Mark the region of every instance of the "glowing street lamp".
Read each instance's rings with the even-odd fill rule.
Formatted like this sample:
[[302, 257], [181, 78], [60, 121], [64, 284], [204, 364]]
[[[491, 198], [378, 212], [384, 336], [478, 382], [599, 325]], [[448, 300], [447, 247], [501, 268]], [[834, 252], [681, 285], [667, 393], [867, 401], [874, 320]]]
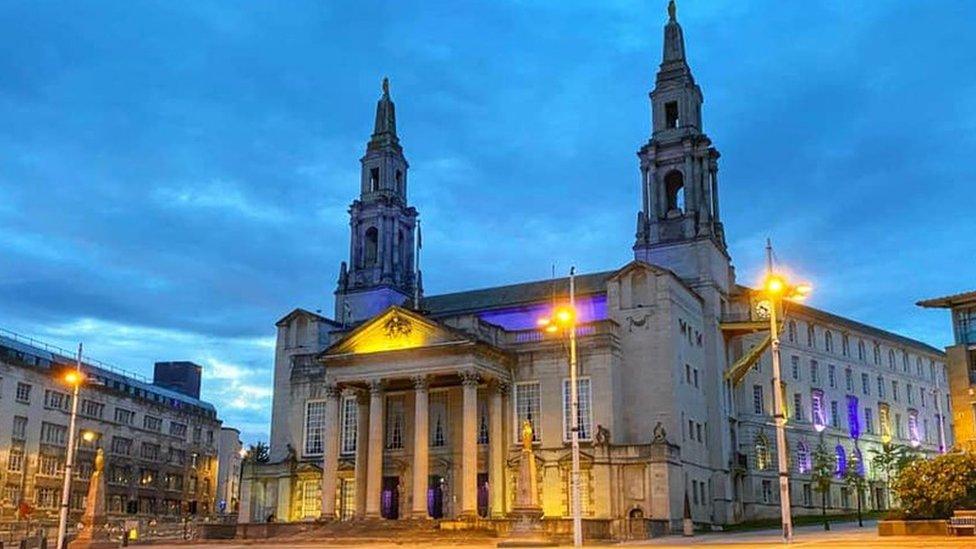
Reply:
[[[784, 541], [788, 543], [792, 541], [793, 532], [789, 488], [789, 476], [785, 429], [786, 418], [782, 387], [777, 312], [779, 303], [785, 300], [803, 300], [811, 293], [812, 287], [805, 283], [791, 285], [784, 276], [773, 271], [772, 252], [771, 242], [767, 238], [767, 269], [762, 291], [770, 302], [769, 311], [773, 380], [773, 389], [774, 416], [776, 427], [777, 449], [782, 524]], [[815, 424], [817, 431], [822, 433], [824, 426]]]
[[550, 317], [540, 318], [536, 323], [547, 333], [553, 334], [565, 329], [568, 333], [569, 339], [571, 431], [572, 464], [571, 481], [571, 510], [573, 518], [573, 539], [574, 547], [578, 548], [582, 546], [582, 536], [580, 480], [579, 419], [579, 402], [577, 374], [577, 352], [576, 337], [577, 315], [575, 304], [575, 267], [570, 267], [570, 280], [569, 305], [556, 307]]
[[[75, 450], [75, 440], [79, 393], [80, 387], [84, 382], [84, 376], [81, 370], [82, 344], [79, 344], [74, 371], [68, 371], [63, 378], [65, 383], [72, 387], [72, 403], [68, 433], [68, 442], [61, 501], [59, 516], [57, 545], [59, 549], [65, 546], [66, 532], [69, 506], [72, 472], [74, 464]], [[94, 440], [94, 433], [86, 430], [87, 436], [84, 432], [81, 437], [87, 441]], [[90, 435], [91, 439], [85, 438]]]

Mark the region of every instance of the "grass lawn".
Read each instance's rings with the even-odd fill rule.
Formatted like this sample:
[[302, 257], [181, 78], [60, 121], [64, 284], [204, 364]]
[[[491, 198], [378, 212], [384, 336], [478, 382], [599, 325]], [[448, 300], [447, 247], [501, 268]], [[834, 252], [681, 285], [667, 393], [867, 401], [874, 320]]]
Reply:
[[[771, 518], [748, 521], [737, 524], [723, 526], [723, 531], [728, 532], [733, 532], [779, 528], [782, 521], [778, 518]], [[823, 523], [823, 517], [820, 515], [804, 515], [793, 517], [793, 526], [801, 526], [818, 525]], [[849, 514], [827, 514], [827, 520], [831, 523], [848, 522], [857, 521], [857, 513], [851, 513]], [[864, 511], [862, 515], [863, 520], [874, 520], [883, 518], [888, 512], [886, 511]]]

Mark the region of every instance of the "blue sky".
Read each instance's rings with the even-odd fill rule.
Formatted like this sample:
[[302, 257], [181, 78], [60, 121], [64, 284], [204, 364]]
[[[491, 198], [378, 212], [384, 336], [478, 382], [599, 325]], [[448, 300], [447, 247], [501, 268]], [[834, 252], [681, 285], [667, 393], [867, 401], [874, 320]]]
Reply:
[[[639, 196], [636, 151], [649, 135], [648, 93], [660, 58], [666, 1], [424, 2], [4, 2], [0, 7], [0, 268], [0, 326], [70, 348], [82, 340], [92, 356], [146, 374], [155, 360], [193, 359], [205, 366], [203, 393], [249, 441], [268, 436], [274, 321], [296, 306], [330, 311], [338, 266], [348, 249], [346, 208], [358, 190], [358, 163], [370, 131], [381, 77], [390, 76], [401, 138], [411, 165], [411, 200], [424, 219], [424, 281], [429, 294], [540, 278], [575, 263], [583, 272], [613, 268], [629, 260]], [[779, 259], [816, 285], [811, 304], [942, 346], [951, 338], [947, 313], [917, 309], [915, 300], [976, 288], [974, 181], [976, 154], [976, 2], [764, 2], [681, 0], [678, 7], [692, 69], [705, 94], [704, 126], [722, 154], [719, 177], [723, 220], [740, 281], [750, 283], [759, 276], [764, 238], [773, 237]]]

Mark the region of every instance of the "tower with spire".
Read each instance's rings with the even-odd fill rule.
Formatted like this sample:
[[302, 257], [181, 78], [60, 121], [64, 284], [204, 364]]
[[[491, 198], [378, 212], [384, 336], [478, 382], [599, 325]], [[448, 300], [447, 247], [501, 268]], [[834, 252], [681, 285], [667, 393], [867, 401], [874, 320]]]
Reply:
[[719, 216], [717, 169], [719, 154], [702, 128], [702, 92], [694, 79], [686, 57], [683, 30], [678, 22], [675, 3], [671, 0], [668, 5], [668, 20], [664, 29], [663, 59], [658, 70], [655, 87], [650, 93], [652, 112], [652, 131], [650, 139], [638, 152], [642, 182], [642, 204], [638, 216], [634, 250], [638, 259], [648, 259], [653, 248], [702, 239], [710, 241], [718, 251], [727, 255], [723, 228]]
[[415, 234], [418, 211], [407, 204], [407, 174], [409, 166], [403, 152], [396, 130], [395, 106], [390, 96], [389, 79], [383, 78], [382, 94], [377, 104], [374, 129], [361, 162], [360, 196], [349, 207], [351, 236], [349, 261], [341, 263], [335, 302], [335, 318], [345, 324], [354, 323], [373, 316], [391, 305], [400, 305], [420, 292], [419, 279], [415, 272]]

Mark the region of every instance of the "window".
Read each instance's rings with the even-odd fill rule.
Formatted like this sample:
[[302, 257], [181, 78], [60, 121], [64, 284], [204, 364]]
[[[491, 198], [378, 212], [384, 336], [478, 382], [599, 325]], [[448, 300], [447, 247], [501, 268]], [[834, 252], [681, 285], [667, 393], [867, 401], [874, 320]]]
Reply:
[[882, 376], [878, 376], [877, 381], [878, 397], [881, 398], [885, 398], [884, 381], [883, 377]]
[[186, 451], [178, 448], [170, 447], [169, 452], [169, 462], [172, 464], [182, 465], [186, 463]]
[[693, 370], [694, 387], [699, 389], [699, 379], [698, 370], [697, 368]]
[[761, 484], [762, 490], [762, 499], [763, 503], [770, 503], [772, 500], [772, 484], [770, 480], [763, 479]]
[[169, 427], [169, 434], [182, 439], [186, 439], [187, 429], [187, 425], [182, 423], [172, 422], [171, 420]]
[[132, 440], [127, 438], [117, 436], [113, 436], [111, 444], [111, 453], [118, 455], [126, 456], [130, 455], [132, 443]]
[[909, 369], [909, 357], [907, 352], [903, 350], [902, 353], [902, 365], [903, 373], [908, 373]]
[[879, 431], [882, 437], [887, 438], [891, 438], [890, 417], [889, 408], [887, 404], [879, 403], [878, 409], [879, 419]]
[[375, 227], [370, 227], [365, 231], [364, 256], [364, 262], [366, 266], [373, 266], [377, 261], [378, 239], [378, 229]]
[[308, 456], [321, 455], [323, 451], [323, 435], [326, 401], [309, 401], [306, 405], [304, 441], [304, 454]]
[[908, 439], [916, 446], [921, 440], [921, 438], [918, 427], [918, 413], [914, 410], [908, 410]]
[[807, 328], [807, 346], [812, 348], [815, 347], [815, 328], [813, 324], [809, 324]]
[[683, 211], [685, 202], [684, 197], [683, 174], [677, 170], [672, 170], [665, 176], [664, 180], [667, 198], [668, 211]]
[[670, 101], [665, 104], [665, 129], [674, 129], [678, 127], [679, 121], [678, 103], [675, 101]]
[[813, 390], [811, 393], [811, 420], [815, 425], [822, 426], [826, 426], [826, 419], [823, 401], [823, 392], [819, 390]]
[[369, 174], [369, 188], [370, 192], [379, 190], [379, 168], [374, 167], [370, 169]]
[[811, 383], [819, 383], [819, 366], [817, 360], [811, 360], [810, 363]]
[[865, 432], [869, 434], [874, 434], [873, 419], [873, 411], [870, 407], [865, 407], [864, 410], [865, 428]]
[[84, 416], [97, 419], [103, 419], [105, 405], [95, 401], [85, 399], [82, 400], [80, 413]]
[[160, 454], [160, 446], [157, 444], [146, 442], [142, 442], [140, 454], [141, 458], [154, 461], [159, 460]]
[[699, 500], [698, 483], [695, 479], [691, 481], [692, 486], [693, 502], [691, 502], [695, 505], [699, 505]]
[[530, 421], [533, 431], [533, 441], [538, 443], [541, 439], [540, 406], [540, 389], [539, 382], [534, 382], [516, 383], [515, 387], [516, 417], [517, 422], [514, 430], [513, 429], [516, 440], [521, 439], [521, 426], [525, 420]]
[[850, 508], [850, 489], [846, 486], [841, 486], [841, 506], [844, 508]]
[[[579, 424], [579, 431], [578, 435], [580, 440], [590, 440], [592, 435], [591, 424], [592, 420], [591, 413], [590, 399], [591, 385], [589, 378], [577, 378], [577, 387], [579, 399], [579, 406], [577, 416], [577, 420]], [[571, 424], [572, 420], [571, 411], [571, 389], [570, 380], [564, 378], [563, 383], [563, 411], [564, 441], [571, 441]]]
[[313, 480], [309, 480], [301, 482], [301, 491], [302, 495], [301, 502], [301, 514], [302, 518], [319, 518], [321, 514], [321, 504], [322, 500], [321, 487], [321, 483]]
[[908, 404], [914, 404], [914, 388], [912, 384], [908, 383], [906, 386], [906, 396]]
[[859, 438], [861, 430], [858, 414], [859, 414], [859, 402], [857, 397], [852, 395], [847, 395], [846, 399], [847, 415], [848, 426], [850, 435], [855, 440]]
[[853, 372], [851, 368], [845, 368], [845, 386], [847, 391], [850, 392], [854, 391]]
[[686, 379], [686, 383], [690, 385], [692, 381], [691, 378], [691, 368], [689, 364], [686, 364], [685, 367]]
[[804, 421], [804, 412], [802, 402], [802, 397], [801, 393], [794, 393], [793, 398], [794, 417], [796, 421]]
[[888, 359], [889, 369], [894, 370], [895, 368], [895, 354], [893, 349], [889, 349], [888, 355]]
[[802, 486], [803, 501], [803, 505], [808, 507], [812, 506], [813, 502], [813, 498], [812, 487], [810, 483], [804, 483]]
[[67, 411], [70, 407], [70, 398], [67, 394], [49, 389], [45, 391], [44, 405], [46, 408], [59, 409]]
[[404, 419], [403, 400], [398, 397], [389, 397], [387, 400], [386, 410], [387, 414], [386, 423], [386, 448], [396, 450], [403, 449], [404, 445], [403, 438], [403, 425]]
[[135, 413], [129, 410], [122, 408], [115, 408], [114, 417], [116, 422], [125, 425], [132, 425], [134, 420]]
[[842, 352], [843, 356], [848, 357], [850, 356], [850, 340], [849, 335], [845, 333], [842, 336]]
[[769, 444], [764, 434], [760, 433], [757, 437], [755, 443], [755, 458], [757, 470], [765, 470], [769, 468], [771, 464]]
[[919, 395], [920, 403], [922, 407], [926, 407], [926, 400], [925, 396], [926, 392], [924, 387], [920, 386], [919, 389]]
[[10, 505], [16, 505], [20, 500], [20, 489], [18, 485], [9, 485], [4, 486], [3, 497], [6, 501], [10, 502]]
[[695, 429], [696, 434], [696, 438], [699, 443], [703, 442], [702, 433], [702, 425], [701, 423], [697, 423], [695, 424], [696, 430]]
[[807, 445], [802, 441], [800, 441], [797, 446], [796, 460], [797, 468], [797, 472], [800, 474], [806, 474], [810, 472], [812, 468], [811, 465], [811, 456]]
[[875, 365], [881, 365], [881, 356], [880, 345], [875, 341], [873, 348], [873, 359]]
[[36, 492], [36, 504], [39, 509], [54, 509], [59, 501], [59, 494], [57, 489], [53, 488], [48, 488], [38, 488]]
[[488, 444], [490, 436], [489, 431], [489, 417], [488, 406], [484, 399], [479, 396], [478, 425], [478, 429], [477, 442], [479, 445]]
[[446, 401], [444, 392], [436, 392], [430, 394], [430, 419], [431, 423], [430, 430], [430, 445], [433, 447], [442, 447], [446, 446]]
[[846, 471], [847, 465], [847, 459], [846, 452], [844, 448], [840, 443], [835, 447], [836, 461], [836, 474], [838, 477], [842, 477]]
[[763, 389], [761, 385], [754, 385], [753, 391], [754, 401], [754, 413], [758, 415], [764, 415], [764, 400]]
[[899, 389], [898, 381], [896, 380], [892, 380], [891, 384], [892, 390], [892, 396], [893, 400], [897, 402], [899, 399], [899, 394], [898, 387]]
[[348, 455], [356, 453], [356, 442], [358, 422], [358, 404], [355, 396], [346, 396], [342, 402], [342, 412], [341, 422], [342, 428], [340, 453]]
[[45, 476], [49, 476], [53, 477], [62, 475], [64, 466], [64, 462], [57, 456], [41, 454], [38, 459], [38, 474]]
[[832, 364], [828, 366], [828, 382], [830, 388], [836, 388], [836, 367]]
[[921, 357], [917, 357], [916, 362], [916, 375], [919, 377], [923, 377], [923, 364], [922, 359]]
[[26, 433], [28, 421], [28, 417], [18, 416], [13, 417], [13, 425], [11, 437], [14, 440], [19, 440], [21, 441], [26, 440]]
[[790, 320], [788, 324], [788, 341], [791, 343], [796, 343], [796, 321]]
[[839, 409], [837, 401], [831, 401], [830, 406], [831, 422], [831, 426], [835, 427], [839, 427]]
[[148, 415], [144, 415], [143, 428], [149, 430], [159, 432], [162, 430], [162, 420], [157, 417], [152, 416]]
[[8, 458], [7, 470], [11, 472], [22, 472], [24, 464], [24, 451], [22, 446], [18, 445], [11, 447]]
[[829, 353], [833, 352], [833, 342], [832, 333], [828, 330], [827, 330], [824, 337], [825, 341], [825, 350]]
[[59, 446], [66, 446], [67, 432], [67, 427], [62, 425], [52, 424], [53, 423], [42, 422], [41, 429], [41, 443]]
[[32, 387], [31, 385], [26, 383], [18, 382], [16, 389], [15, 398], [16, 401], [21, 403], [28, 404], [30, 403], [30, 395]]
[[861, 374], [861, 379], [862, 393], [865, 395], [869, 395], [870, 384], [869, 380], [869, 376], [866, 372]]
[[798, 381], [800, 380], [800, 360], [799, 356], [793, 355], [791, 358], [791, 362], [792, 376], [793, 380]]
[[200, 444], [202, 437], [202, 427], [193, 427], [192, 434], [192, 440], [194, 444]]
[[864, 340], [859, 340], [858, 343], [858, 358], [861, 362], [865, 360], [865, 345], [863, 341]]

